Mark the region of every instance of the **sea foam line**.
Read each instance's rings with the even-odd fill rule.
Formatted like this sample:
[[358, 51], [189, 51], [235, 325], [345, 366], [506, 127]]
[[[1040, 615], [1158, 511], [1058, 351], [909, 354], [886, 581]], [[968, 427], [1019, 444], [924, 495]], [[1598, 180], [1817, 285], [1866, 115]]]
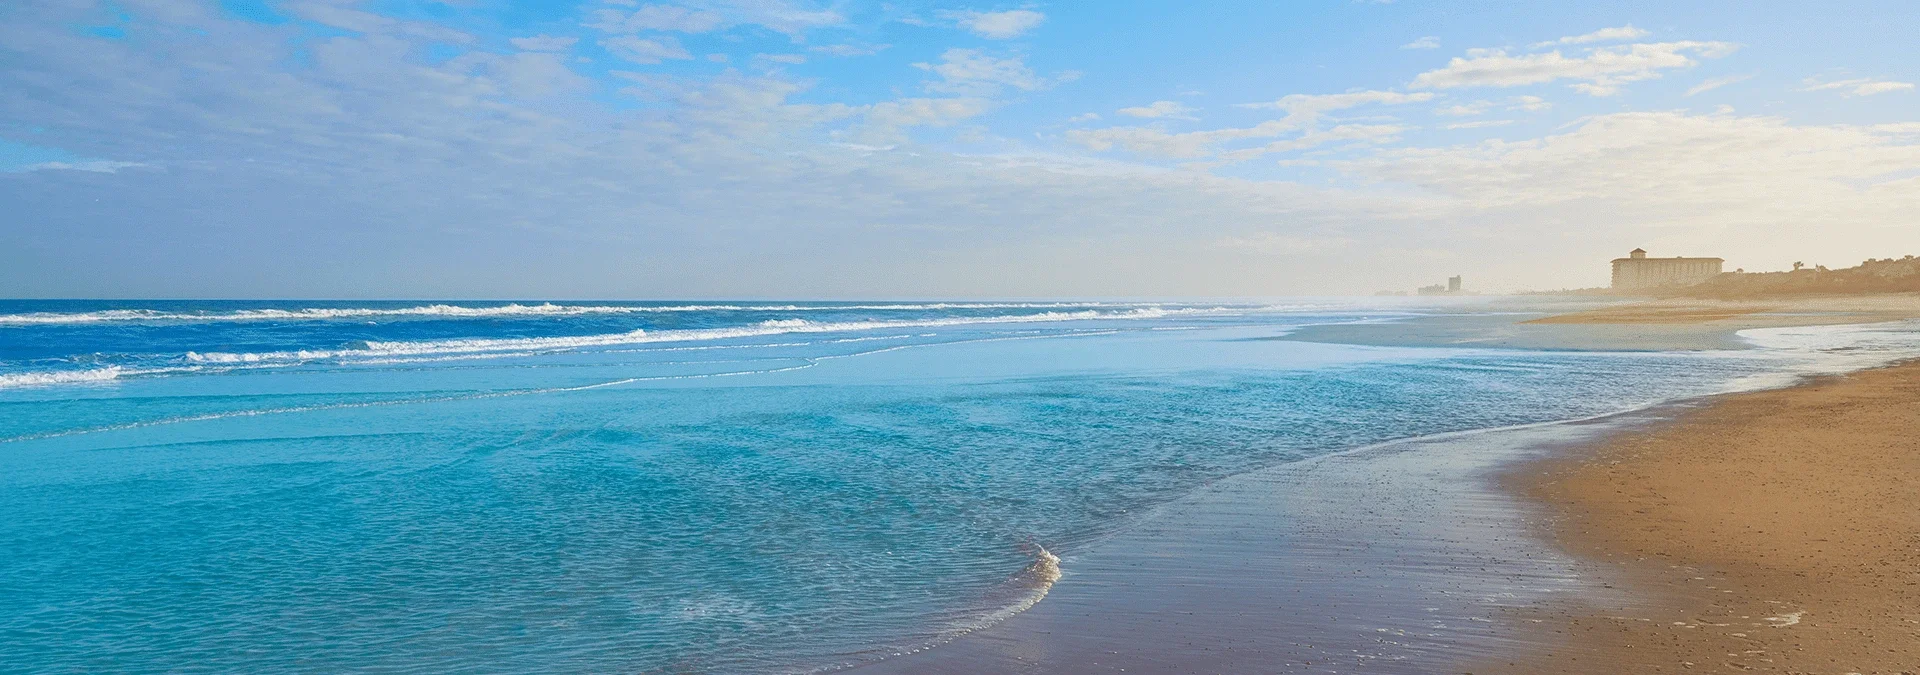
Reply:
[[16, 442], [229, 418], [426, 403], [447, 402], [590, 390], [640, 382], [703, 379], [781, 373], [813, 368], [824, 361], [856, 357], [908, 349], [968, 343], [1077, 337], [1114, 334], [1119, 331], [1103, 330], [1073, 332], [1068, 334], [979, 338], [940, 343], [896, 345], [847, 354], [812, 357], [796, 357], [800, 364], [783, 367], [713, 373], [631, 377], [578, 386], [524, 389], [461, 395], [416, 398], [220, 412], [95, 427], [0, 438], [0, 443]]
[[1060, 558], [1043, 546], [1036, 543], [1030, 544], [1032, 551], [1029, 564], [994, 590], [992, 594], [1011, 593], [1010, 601], [976, 618], [942, 629], [936, 634], [916, 645], [890, 652], [879, 658], [833, 664], [800, 672], [811, 673], [839, 672], [893, 658], [921, 653], [945, 645], [969, 634], [992, 627], [1028, 610], [1040, 603], [1063, 575]]
[[129, 376], [200, 371], [199, 367], [154, 368], [140, 369], [117, 366], [106, 366], [92, 369], [72, 370], [31, 371], [0, 374], [0, 389], [56, 385], [107, 382]]
[[1176, 315], [1230, 312], [1234, 309], [1219, 307], [1178, 309], [1142, 308], [1121, 312], [1105, 312], [1092, 310], [983, 317], [955, 317], [920, 320], [818, 322], [801, 319], [770, 320], [749, 326], [726, 328], [649, 331], [644, 330], [581, 336], [518, 338], [476, 338], [418, 341], [368, 341], [360, 349], [296, 350], [257, 353], [187, 352], [185, 361], [201, 364], [255, 364], [325, 360], [430, 356], [500, 352], [534, 352], [668, 342], [693, 342], [789, 334], [865, 331], [884, 329], [988, 324], [1039, 323], [1091, 320], [1127, 320], [1150, 319]]
[[1048, 309], [1162, 307], [1167, 303], [1056, 302], [1052, 303], [914, 303], [847, 305], [755, 304], [703, 304], [643, 306], [609, 305], [513, 304], [477, 307], [446, 304], [388, 308], [371, 307], [355, 308], [247, 309], [222, 312], [183, 312], [148, 309], [116, 309], [74, 313], [40, 312], [0, 315], [0, 325], [47, 325], [150, 321], [155, 322], [299, 321], [387, 317], [416, 317], [473, 318], [563, 316], [692, 312], [809, 312], [832, 311], [909, 311], [999, 309]]
[[9, 388], [85, 382], [99, 382], [117, 379], [123, 374], [124, 370], [116, 366], [95, 369], [56, 371], [40, 371], [0, 374], [0, 389]]

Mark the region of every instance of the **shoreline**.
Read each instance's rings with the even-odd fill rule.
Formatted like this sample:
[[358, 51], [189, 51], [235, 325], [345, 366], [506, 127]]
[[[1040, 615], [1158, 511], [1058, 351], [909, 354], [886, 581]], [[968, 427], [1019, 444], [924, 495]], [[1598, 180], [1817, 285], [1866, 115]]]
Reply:
[[1366, 445], [1224, 478], [1168, 505], [1061, 564], [1066, 582], [1026, 612], [928, 648], [850, 667], [861, 674], [1182, 672], [1397, 673], [1471, 672], [1464, 667], [1546, 648], [1534, 627], [1512, 616], [1613, 591], [1592, 579], [1583, 561], [1560, 553], [1537, 534], [1553, 515], [1542, 505], [1508, 489], [1507, 479], [1517, 468], [1554, 460], [1617, 436], [1666, 423], [1703, 400], [1691, 397], [1578, 418], [1439, 433]]
[[[1597, 608], [1648, 613], [1671, 610], [1672, 601], [1649, 591], [1645, 580], [1593, 561], [1590, 550], [1564, 548], [1550, 533], [1566, 514], [1514, 482], [1530, 470], [1591, 455], [1594, 448], [1652, 433], [1730, 399], [1800, 389], [1833, 377], [1810, 371], [1782, 371], [1784, 381], [1723, 393], [1677, 399], [1587, 418], [1449, 433], [1377, 444], [1227, 478], [1169, 505], [1094, 549], [1067, 556], [1064, 580], [1044, 603], [995, 625], [930, 650], [855, 666], [862, 673], [1261, 671], [1299, 673], [1374, 672], [1580, 672], [1544, 658], [1574, 654], [1555, 623]], [[1631, 339], [1654, 345], [1682, 335], [1669, 349], [1715, 348], [1744, 328], [1834, 325], [1836, 316], [1769, 316], [1762, 327], [1721, 321]], [[1443, 325], [1442, 335], [1487, 334], [1486, 325]], [[1322, 613], [1310, 619], [1288, 615], [1287, 606]], [[1592, 326], [1543, 326], [1550, 331], [1591, 330]], [[1385, 507], [1381, 497], [1399, 498], [1399, 507]], [[1409, 609], [1445, 614], [1409, 617]], [[1520, 326], [1512, 317], [1488, 325]], [[1610, 663], [1591, 672], [1621, 672]], [[1430, 346], [1462, 346], [1450, 338]], [[1609, 342], [1621, 333], [1599, 332]]]
[[1540, 533], [1622, 594], [1586, 596], [1513, 613], [1509, 621], [1534, 626], [1537, 648], [1481, 662], [1471, 672], [1741, 672], [1920, 673], [1920, 561], [1920, 407], [1920, 360], [1843, 374], [1818, 378], [1789, 387], [1711, 397], [1666, 422], [1623, 433], [1575, 452], [1516, 467], [1507, 487], [1551, 512]]

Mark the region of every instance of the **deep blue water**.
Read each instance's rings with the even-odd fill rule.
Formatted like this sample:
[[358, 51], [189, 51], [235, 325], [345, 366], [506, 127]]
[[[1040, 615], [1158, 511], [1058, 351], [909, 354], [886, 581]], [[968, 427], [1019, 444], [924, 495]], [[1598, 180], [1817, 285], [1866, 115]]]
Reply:
[[767, 672], [829, 668], [923, 647], [1004, 617], [1038, 599], [1055, 575], [1050, 556], [1071, 557], [1152, 508], [1222, 476], [1379, 441], [1449, 431], [1578, 417], [1723, 389], [1740, 380], [1800, 368], [1835, 350], [1830, 331], [1743, 352], [1625, 354], [1353, 347], [1268, 339], [1314, 322], [1402, 320], [1445, 307], [1302, 302], [1273, 305], [1025, 303], [562, 303], [0, 301], [0, 671]]

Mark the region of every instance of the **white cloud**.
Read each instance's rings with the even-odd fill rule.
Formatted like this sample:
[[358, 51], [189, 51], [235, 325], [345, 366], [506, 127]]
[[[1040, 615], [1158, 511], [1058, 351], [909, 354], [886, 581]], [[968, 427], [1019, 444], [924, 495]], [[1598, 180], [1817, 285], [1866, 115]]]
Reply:
[[1665, 43], [1646, 43], [1593, 49], [1584, 56], [1565, 56], [1558, 50], [1546, 53], [1513, 55], [1498, 49], [1469, 50], [1467, 56], [1452, 58], [1446, 67], [1418, 74], [1411, 85], [1415, 88], [1508, 87], [1545, 83], [1565, 79], [1584, 80], [1573, 85], [1574, 89], [1596, 96], [1612, 95], [1623, 83], [1658, 78], [1663, 70], [1691, 67], [1698, 64], [1693, 57], [1718, 58], [1733, 53], [1738, 45], [1722, 42], [1681, 41]]
[[1179, 102], [1161, 100], [1147, 105], [1118, 109], [1117, 114], [1140, 118], [1164, 118], [1192, 120], [1196, 119], [1191, 115], [1198, 110]]
[[1236, 104], [1236, 107], [1255, 109], [1274, 109], [1286, 111], [1290, 120], [1301, 126], [1312, 126], [1323, 113], [1372, 104], [1395, 105], [1428, 101], [1435, 95], [1428, 92], [1416, 92], [1410, 93], [1370, 90], [1349, 92], [1338, 94], [1311, 95], [1293, 94], [1271, 102]]
[[1231, 162], [1243, 161], [1274, 153], [1303, 150], [1339, 142], [1358, 142], [1368, 144], [1381, 144], [1397, 141], [1408, 128], [1400, 125], [1386, 124], [1353, 124], [1337, 126], [1324, 130], [1310, 130], [1296, 138], [1272, 142], [1261, 146], [1219, 153], [1219, 159]]
[[874, 104], [865, 110], [867, 120], [871, 123], [891, 128], [899, 128], [921, 126], [944, 126], [985, 113], [991, 106], [987, 100], [974, 98], [911, 98]]
[[797, 6], [791, 0], [687, 0], [683, 3], [719, 13], [729, 18], [729, 23], [750, 24], [760, 25], [797, 39], [803, 36], [806, 31], [817, 28], [846, 24], [846, 17], [832, 9], [813, 9]]
[[870, 45], [833, 44], [811, 47], [809, 51], [842, 57], [866, 56], [876, 54], [891, 47], [891, 45], [884, 44]]
[[1541, 97], [1530, 95], [1523, 95], [1512, 98], [1508, 110], [1518, 110], [1530, 112], [1544, 111], [1552, 108], [1552, 104]]
[[23, 167], [17, 172], [48, 171], [77, 171], [99, 173], [115, 173], [125, 168], [148, 166], [142, 163], [102, 160], [84, 160], [69, 162], [44, 162]]
[[579, 40], [575, 37], [560, 37], [544, 35], [532, 36], [534, 37], [512, 38], [508, 41], [517, 48], [528, 51], [549, 52], [566, 51]]
[[1326, 112], [1369, 104], [1400, 104], [1427, 101], [1433, 97], [1432, 93], [1421, 92], [1409, 93], [1386, 91], [1354, 91], [1345, 93], [1312, 95], [1302, 94], [1289, 95], [1270, 102], [1240, 104], [1236, 107], [1256, 109], [1276, 109], [1298, 114]]
[[1753, 78], [1753, 73], [1709, 78], [1685, 91], [1685, 95], [1690, 97], [1701, 93], [1744, 81]]
[[667, 36], [650, 39], [629, 35], [621, 35], [600, 40], [599, 44], [616, 56], [631, 62], [641, 64], [656, 64], [666, 60], [676, 60], [691, 59], [691, 54], [681, 46], [677, 39]]
[[1026, 66], [1019, 57], [1000, 59], [972, 49], [954, 48], [943, 52], [940, 63], [913, 63], [914, 67], [939, 75], [941, 80], [927, 84], [930, 91], [968, 95], [991, 95], [1006, 87], [1027, 91], [1041, 90], [1078, 77], [1078, 73], [1063, 73], [1051, 78], [1039, 75]]
[[[1171, 159], [1195, 159], [1216, 156], [1225, 161], [1243, 161], [1276, 152], [1294, 151], [1331, 143], [1347, 141], [1384, 142], [1396, 138], [1405, 128], [1397, 125], [1343, 125], [1330, 130], [1319, 130], [1319, 120], [1324, 113], [1368, 105], [1393, 105], [1428, 101], [1434, 96], [1428, 92], [1355, 91], [1338, 94], [1314, 95], [1290, 95], [1271, 102], [1236, 104], [1240, 108], [1281, 110], [1287, 113], [1285, 117], [1246, 127], [1175, 133], [1144, 127], [1118, 127], [1095, 130], [1069, 130], [1065, 136], [1069, 141], [1095, 151], [1124, 150], [1143, 155]], [[1290, 136], [1294, 137], [1249, 148], [1223, 149], [1227, 145], [1252, 140]]]
[[1453, 130], [1483, 128], [1505, 126], [1513, 123], [1515, 120], [1481, 120], [1450, 124], [1444, 127], [1449, 130]]
[[1101, 120], [1102, 116], [1093, 112], [1086, 113], [1074, 116], [1068, 119], [1068, 123], [1081, 123]]
[[475, 41], [472, 35], [432, 23], [401, 20], [333, 4], [309, 0], [285, 4], [282, 8], [295, 16], [330, 26], [360, 33], [390, 35], [461, 44], [467, 44]]
[[548, 52], [525, 52], [503, 55], [481, 52], [471, 52], [450, 60], [446, 67], [474, 74], [488, 75], [496, 82], [501, 93], [514, 98], [531, 99], [544, 98], [567, 92], [584, 90], [589, 87], [589, 81], [566, 67], [564, 54]]
[[1009, 39], [1018, 37], [1037, 27], [1045, 21], [1045, 15], [1040, 12], [1022, 9], [997, 12], [957, 11], [939, 11], [936, 16], [952, 21], [977, 35], [991, 39]]
[[1436, 36], [1424, 36], [1401, 46], [1400, 49], [1407, 50], [1436, 49], [1441, 46], [1440, 39]]
[[[1606, 259], [1634, 246], [1722, 256], [1751, 270], [1798, 259], [1828, 263], [1912, 252], [1912, 216], [1920, 206], [1920, 124], [1896, 116], [1877, 126], [1795, 125], [1781, 118], [1643, 112], [1596, 116], [1544, 137], [1416, 148], [1375, 143], [1402, 132], [1396, 124], [1331, 123], [1330, 99], [1293, 99], [1283, 119], [1158, 142], [1196, 148], [1201, 159], [1286, 146], [1309, 154], [1285, 163], [1346, 177], [1341, 189], [1212, 175], [1060, 151], [957, 156], [926, 146], [858, 141], [930, 127], [962, 128], [994, 102], [966, 97], [905, 99], [867, 106], [795, 103], [806, 84], [733, 72], [702, 79], [635, 74], [632, 87], [662, 104], [610, 110], [591, 91], [533, 104], [521, 101], [513, 70], [568, 63], [547, 52], [432, 61], [409, 35], [365, 33], [290, 44], [280, 29], [224, 20], [168, 26], [154, 40], [102, 41], [69, 29], [85, 17], [65, 3], [14, 3], [0, 33], [12, 56], [0, 73], [0, 91], [39, 91], [32, 99], [0, 97], [0, 124], [42, 130], [45, 145], [153, 167], [107, 174], [55, 169], [0, 176], [0, 201], [13, 209], [0, 255], [0, 285], [23, 294], [174, 294], [554, 296], [766, 295], [853, 296], [877, 292], [930, 296], [1083, 295], [1223, 295], [1371, 291], [1464, 271], [1487, 287], [1604, 285]], [[224, 64], [220, 78], [192, 77], [202, 63]], [[44, 87], [40, 84], [86, 80], [88, 87]], [[446, 246], [449, 235], [487, 247]], [[1370, 265], [1352, 265], [1353, 250], [1365, 250]], [[489, 274], [506, 263], [524, 274]]]
[[1887, 80], [1877, 80], [1869, 78], [1852, 79], [1826, 82], [1809, 79], [1805, 81], [1806, 86], [1801, 91], [1838, 90], [1849, 96], [1867, 96], [1900, 91], [1913, 91], [1916, 85], [1912, 83]]
[[1552, 104], [1539, 96], [1523, 95], [1509, 98], [1503, 101], [1478, 100], [1437, 108], [1433, 112], [1438, 115], [1447, 116], [1473, 116], [1483, 114], [1496, 108], [1508, 111], [1536, 112], [1552, 109]]
[[756, 54], [754, 58], [777, 63], [796, 65], [805, 63], [807, 59], [804, 55], [787, 53], [777, 54], [764, 54]]
[[[787, 0], [688, 0], [679, 5], [646, 5], [632, 11], [605, 9], [594, 12], [594, 21], [587, 25], [608, 33], [635, 33], [643, 31], [671, 31], [687, 33], [703, 33], [736, 25], [760, 25], [797, 39], [810, 29], [843, 24], [846, 18], [834, 10], [820, 10], [797, 7]], [[634, 6], [636, 2], [614, 2], [621, 5]]]
[[[1614, 114], [1590, 118], [1571, 131], [1535, 140], [1433, 148], [1403, 148], [1383, 151], [1376, 157], [1346, 162], [1345, 167], [1376, 179], [1402, 181], [1437, 190], [1489, 206], [1553, 203], [1602, 198], [1625, 204], [1689, 205], [1689, 212], [1717, 222], [1737, 222], [1747, 216], [1775, 222], [1829, 209], [1854, 213], [1872, 198], [1876, 185], [1891, 188], [1902, 181], [1872, 182], [1920, 168], [1920, 145], [1897, 141], [1877, 128], [1849, 126], [1795, 126], [1780, 118], [1659, 112]], [[1902, 200], [1920, 199], [1920, 185], [1902, 186]], [[1885, 202], [1873, 207], [1890, 213], [1897, 203]], [[1825, 214], [1818, 219], [1831, 222], [1836, 214]]]
[[726, 23], [725, 17], [716, 12], [692, 9], [673, 5], [647, 5], [631, 12], [609, 9], [605, 9], [595, 12], [596, 21], [588, 25], [608, 33], [634, 33], [642, 31], [674, 31], [686, 33], [704, 33], [720, 27]]
[[1557, 40], [1534, 43], [1531, 47], [1538, 48], [1559, 45], [1584, 44], [1603, 42], [1629, 41], [1650, 35], [1649, 31], [1637, 28], [1630, 24], [1614, 28], [1604, 28], [1584, 35], [1564, 37]]
[[1491, 101], [1481, 100], [1447, 106], [1435, 109], [1434, 114], [1445, 116], [1471, 116], [1483, 114], [1494, 105]]

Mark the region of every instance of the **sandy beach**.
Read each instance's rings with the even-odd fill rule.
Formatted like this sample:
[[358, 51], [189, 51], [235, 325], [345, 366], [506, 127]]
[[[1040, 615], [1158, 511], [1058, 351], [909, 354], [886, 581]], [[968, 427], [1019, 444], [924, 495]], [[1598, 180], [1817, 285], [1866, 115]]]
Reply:
[[[879, 662], [861, 672], [1071, 672], [1514, 673], [1733, 672], [1920, 673], [1920, 480], [1920, 366], [1916, 364], [1823, 379], [1786, 389], [1694, 399], [1591, 420], [1409, 441], [1236, 477], [1163, 509], [1132, 529], [1065, 563], [1070, 576], [1035, 608], [1004, 623], [919, 654]], [[1740, 329], [1884, 322], [1920, 314], [1915, 296], [1837, 302], [1518, 301], [1409, 322], [1315, 326], [1280, 339], [1402, 346], [1474, 346], [1582, 351], [1740, 349]]]
[[1653, 428], [1612, 439], [1596, 450], [1549, 463], [1515, 483], [1522, 492], [1555, 507], [1554, 538], [1565, 550], [1596, 564], [1601, 574], [1631, 592], [1632, 602], [1575, 604], [1541, 612], [1544, 652], [1500, 662], [1499, 672], [1711, 672], [1912, 673], [1920, 669], [1920, 478], [1920, 364], [1908, 364], [1777, 390], [1727, 397]]

